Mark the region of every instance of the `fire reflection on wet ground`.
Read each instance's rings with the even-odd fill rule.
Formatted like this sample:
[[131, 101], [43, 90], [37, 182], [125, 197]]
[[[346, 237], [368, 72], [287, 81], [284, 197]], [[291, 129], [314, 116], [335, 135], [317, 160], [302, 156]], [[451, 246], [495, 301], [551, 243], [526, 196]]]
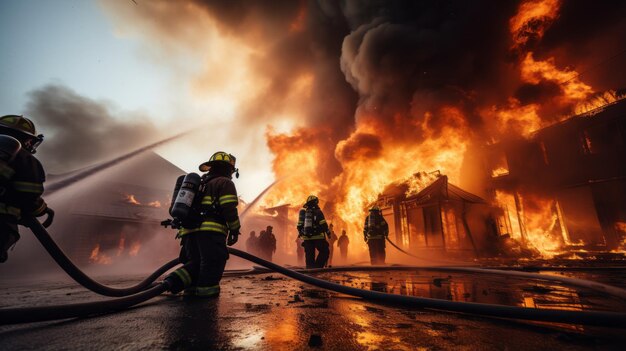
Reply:
[[[223, 278], [222, 293], [218, 299], [200, 300], [168, 295], [163, 295], [140, 307], [101, 317], [25, 325], [0, 327], [0, 338], [7, 349], [145, 349], [297, 350], [315, 347], [332, 350], [424, 350], [561, 349], [576, 350], [599, 349], [619, 349], [626, 341], [621, 329], [597, 328], [548, 324], [541, 325], [420, 309], [406, 309], [376, 304], [360, 299], [323, 290], [271, 273]], [[442, 273], [422, 270], [414, 272], [381, 271], [377, 272], [326, 272], [316, 276], [356, 287], [400, 294], [541, 308], [616, 310], [625, 310], [620, 301], [606, 298], [593, 291], [583, 291], [537, 281], [525, 281], [511, 278]], [[104, 299], [67, 281], [15, 283], [0, 281], [0, 307], [15, 307], [86, 302]], [[609, 283], [615, 280], [624, 282], [623, 275], [615, 270], [594, 273], [574, 272], [570, 275]], [[128, 285], [142, 276], [101, 279], [106, 284]]]

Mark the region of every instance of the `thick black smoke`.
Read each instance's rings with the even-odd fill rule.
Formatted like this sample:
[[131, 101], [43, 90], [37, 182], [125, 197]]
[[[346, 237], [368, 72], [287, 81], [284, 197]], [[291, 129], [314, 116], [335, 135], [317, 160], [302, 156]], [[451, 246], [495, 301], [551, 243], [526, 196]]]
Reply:
[[130, 149], [144, 145], [148, 141], [157, 138], [155, 126], [144, 116], [113, 116], [112, 108], [105, 103], [95, 101], [82, 96], [66, 87], [58, 85], [49, 85], [31, 92], [27, 108], [27, 116], [31, 117], [36, 124], [38, 132], [44, 134], [44, 143], [39, 147], [37, 155], [42, 161], [49, 173], [61, 173], [96, 163], [105, 159], [110, 159]]

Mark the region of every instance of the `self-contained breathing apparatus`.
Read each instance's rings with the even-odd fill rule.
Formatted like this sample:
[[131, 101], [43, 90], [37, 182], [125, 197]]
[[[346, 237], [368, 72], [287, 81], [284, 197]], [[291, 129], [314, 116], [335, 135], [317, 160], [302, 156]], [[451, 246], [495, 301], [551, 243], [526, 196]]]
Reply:
[[305, 211], [305, 216], [303, 228], [303, 235], [306, 237], [311, 237], [318, 234], [317, 217], [315, 212], [316, 212], [313, 206], [308, 206]]
[[169, 211], [172, 218], [161, 222], [164, 227], [170, 226], [173, 230], [182, 228], [189, 229], [198, 227], [205, 216], [212, 215], [217, 216], [218, 212], [218, 205], [216, 201], [212, 202], [211, 205], [200, 205], [208, 183], [210, 179], [208, 174], [201, 176], [196, 173], [190, 173], [177, 178]]

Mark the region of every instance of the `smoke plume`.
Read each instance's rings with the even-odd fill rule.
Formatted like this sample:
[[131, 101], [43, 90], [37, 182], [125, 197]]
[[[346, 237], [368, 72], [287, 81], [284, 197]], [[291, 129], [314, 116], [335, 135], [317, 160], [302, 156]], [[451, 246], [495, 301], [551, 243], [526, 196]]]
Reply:
[[156, 137], [156, 129], [147, 117], [139, 115], [127, 116], [117, 116], [113, 107], [104, 102], [98, 102], [82, 96], [68, 88], [60, 85], [48, 85], [30, 93], [30, 99], [27, 106], [27, 115], [33, 118], [39, 131], [44, 132], [45, 140], [38, 150], [37, 156], [42, 160], [48, 172], [53, 173], [62, 173], [93, 164], [104, 159], [109, 159], [123, 152], [143, 145]]
[[[142, 2], [134, 13], [118, 8], [126, 16], [136, 16], [150, 31], [163, 33], [159, 38], [190, 37], [180, 29], [188, 19], [203, 17], [224, 37], [246, 49], [244, 58], [224, 67], [228, 70], [244, 65], [252, 93], [241, 96], [237, 122], [242, 130], [270, 126], [265, 134], [268, 147], [275, 156], [273, 168], [277, 178], [284, 179], [267, 198], [268, 205], [283, 203], [300, 204], [309, 193], [316, 193], [333, 213], [348, 223], [360, 223], [364, 208], [390, 182], [404, 179], [419, 171], [441, 171], [458, 184], [465, 151], [470, 147], [528, 135], [533, 131], [564, 119], [581, 108], [587, 100], [610, 89], [618, 89], [626, 85], [624, 70], [615, 70], [618, 55], [626, 42], [626, 2], [609, 0], [596, 2], [549, 0], [502, 1], [276, 1], [268, 2], [188, 0], [184, 2], [186, 11], [168, 11], [173, 5], [164, 1]], [[278, 131], [272, 127], [286, 123], [290, 128]], [[206, 70], [198, 80], [211, 81]], [[200, 48], [208, 42], [200, 39], [197, 44]], [[230, 56], [221, 59], [228, 64]]]

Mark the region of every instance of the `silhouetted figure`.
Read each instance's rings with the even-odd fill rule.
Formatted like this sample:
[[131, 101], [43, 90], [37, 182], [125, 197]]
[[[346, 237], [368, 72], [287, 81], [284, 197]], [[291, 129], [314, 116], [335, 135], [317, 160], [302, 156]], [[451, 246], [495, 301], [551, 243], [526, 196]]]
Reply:
[[246, 241], [246, 248], [247, 252], [253, 255], [258, 255], [259, 238], [256, 236], [256, 232], [251, 230], [249, 238]]
[[267, 226], [266, 230], [261, 232], [259, 239], [259, 245], [260, 257], [268, 261], [272, 261], [272, 257], [276, 250], [276, 239], [272, 231], [274, 227], [270, 226]]
[[303, 245], [302, 245], [304, 241], [299, 237], [295, 239], [296, 245], [297, 261], [298, 265], [303, 266], [304, 264], [304, 257], [305, 253]]
[[345, 264], [346, 260], [347, 262], [348, 247], [349, 243], [349, 239], [346, 234], [346, 230], [342, 230], [342, 234], [338, 239], [337, 245], [339, 248], [341, 257]]
[[[329, 233], [329, 229], [323, 214], [318, 204], [319, 200], [316, 196], [310, 195], [307, 199], [306, 203], [300, 211], [297, 226], [298, 232], [298, 236], [304, 240], [305, 257], [306, 263], [306, 268], [322, 268], [326, 266], [329, 254], [329, 245], [325, 238]], [[317, 257], [315, 256], [316, 250], [318, 253]]]
[[328, 262], [329, 266], [333, 264], [333, 256], [335, 243], [337, 242], [338, 238], [333, 229], [333, 224], [330, 224], [329, 227], [330, 234], [328, 238], [329, 248], [329, 258]]
[[388, 225], [384, 218], [380, 209], [378, 206], [373, 206], [370, 210], [368, 215], [365, 220], [364, 231], [364, 241], [368, 244], [370, 255], [371, 264], [376, 265], [385, 264], [386, 253], [385, 250], [385, 240], [388, 235]]

